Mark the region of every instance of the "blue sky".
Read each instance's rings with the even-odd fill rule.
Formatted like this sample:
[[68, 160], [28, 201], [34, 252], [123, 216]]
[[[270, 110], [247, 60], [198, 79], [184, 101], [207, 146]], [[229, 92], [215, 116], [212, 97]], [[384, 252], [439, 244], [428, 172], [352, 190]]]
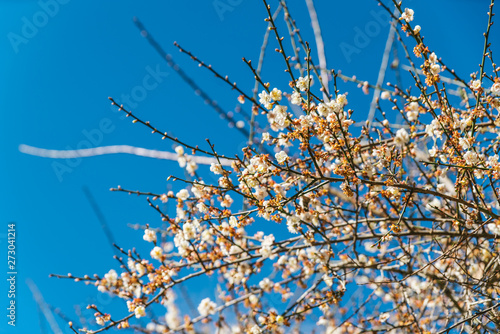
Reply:
[[[167, 189], [166, 178], [172, 174], [183, 175], [177, 163], [123, 155], [94, 157], [75, 161], [53, 160], [24, 155], [17, 150], [23, 144], [52, 149], [77, 148], [87, 139], [94, 145], [133, 145], [146, 148], [172, 151], [172, 144], [153, 135], [142, 126], [132, 123], [109, 105], [108, 96], [121, 100], [131, 95], [135, 114], [190, 143], [204, 145], [207, 137], [215, 144], [218, 152], [233, 155], [240, 152], [245, 140], [198, 97], [141, 37], [132, 20], [136, 15], [181, 67], [226, 110], [234, 110], [237, 94], [177, 51], [172, 42], [178, 42], [250, 93], [254, 77], [240, 58], [252, 59], [256, 65], [265, 27], [265, 9], [260, 1], [153, 1], [143, 2], [126, 0], [94, 1], [61, 0], [55, 1], [0, 0], [0, 186], [0, 244], [2, 254], [7, 254], [5, 234], [8, 222], [17, 223], [17, 327], [7, 326], [5, 314], [0, 316], [0, 333], [44, 333], [39, 324], [37, 306], [26, 284], [28, 279], [33, 281], [49, 304], [59, 308], [68, 318], [77, 319], [74, 305], [84, 307], [90, 302], [123, 314], [123, 305], [97, 293], [95, 288], [47, 277], [50, 273], [103, 274], [117, 265], [102, 229], [82, 189], [87, 187], [98, 203], [118, 244], [124, 248], [137, 246], [139, 250], [149, 251], [140, 233], [129, 228], [127, 224], [147, 224], [162, 226], [157, 216], [147, 205], [144, 198], [109, 192], [109, 188], [118, 186], [162, 193]], [[480, 63], [488, 2], [483, 0], [403, 1], [415, 11], [415, 24], [420, 24], [428, 46], [466, 78]], [[340, 47], [347, 44], [356, 47], [356, 34], [377, 22], [376, 16], [383, 10], [373, 1], [364, 0], [363, 5], [353, 1], [317, 1], [317, 11], [323, 31], [329, 67], [375, 83], [389, 26], [385, 25], [352, 55], [347, 56]], [[264, 66], [264, 78], [283, 90], [289, 87], [283, 64], [273, 50], [276, 46], [273, 38], [268, 52], [270, 56]], [[355, 85], [341, 83], [340, 90], [349, 92], [349, 105], [361, 119], [366, 116], [371, 97], [358, 92]], [[304, 3], [298, 0], [291, 5], [291, 10], [305, 38], [314, 44]], [[204, 294], [212, 293], [209, 287], [202, 288], [191, 285], [189, 290], [196, 305]], [[3, 278], [0, 287], [0, 305], [3, 313], [8, 302], [6, 282]], [[60, 317], [54, 315], [65, 334], [70, 332]], [[216, 11], [216, 3], [226, 3], [226, 11]], [[498, 42], [498, 31], [492, 32], [492, 43]], [[47, 333], [51, 332], [46, 321], [42, 321]], [[182, 186], [174, 184], [173, 191]], [[277, 1], [269, 1], [274, 8]], [[389, 72], [388, 80], [395, 77]]]

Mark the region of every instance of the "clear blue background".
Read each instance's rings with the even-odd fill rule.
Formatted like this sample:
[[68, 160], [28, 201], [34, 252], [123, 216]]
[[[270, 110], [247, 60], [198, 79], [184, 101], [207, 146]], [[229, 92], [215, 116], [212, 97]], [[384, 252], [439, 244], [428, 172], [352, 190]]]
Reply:
[[[252, 75], [240, 58], [252, 59], [256, 66], [265, 28], [265, 10], [261, 1], [233, 1], [229, 11], [218, 14], [212, 1], [67, 1], [16, 51], [8, 37], [10, 33], [21, 35], [25, 18], [30, 22], [43, 10], [38, 1], [0, 0], [0, 255], [0, 273], [7, 272], [5, 235], [9, 221], [17, 222], [17, 325], [14, 329], [6, 324], [7, 290], [6, 279], [0, 280], [0, 333], [52, 333], [46, 321], [39, 322], [37, 306], [25, 282], [29, 278], [37, 285], [47, 303], [59, 308], [66, 317], [77, 320], [75, 309], [93, 303], [114, 314], [125, 315], [125, 305], [80, 283], [47, 277], [51, 273], [80, 275], [98, 273], [102, 275], [117, 264], [98, 221], [82, 190], [83, 185], [88, 187], [98, 203], [118, 244], [127, 249], [134, 246], [145, 252], [149, 250], [140, 233], [127, 227], [131, 222], [161, 227], [157, 214], [146, 205], [145, 198], [109, 192], [109, 188], [119, 185], [125, 188], [164, 193], [167, 189], [166, 179], [170, 174], [184, 175], [177, 163], [123, 155], [102, 156], [84, 159], [58, 178], [53, 167], [55, 161], [21, 154], [17, 148], [22, 143], [50, 149], [74, 148], [85, 139], [84, 132], [98, 129], [102, 119], [109, 119], [114, 130], [103, 136], [100, 145], [128, 144], [147, 148], [172, 151], [172, 143], [164, 141], [141, 126], [122, 119], [106, 98], [131, 93], [134, 87], [141, 86], [148, 67], [159, 67], [169, 75], [133, 109], [136, 114], [188, 142], [206, 147], [204, 138], [210, 138], [220, 153], [241, 153], [245, 138], [221, 119], [170, 69], [140, 35], [131, 19], [136, 15], [184, 70], [226, 110], [234, 110], [237, 94], [177, 51], [173, 44], [175, 40], [250, 93], [253, 86]], [[467, 79], [469, 73], [477, 70], [481, 57], [488, 0], [443, 0], [439, 1], [407, 1], [402, 4], [415, 9], [415, 24], [420, 24], [429, 47]], [[370, 12], [383, 10], [373, 1], [315, 1], [324, 36], [329, 67], [375, 83], [389, 26], [385, 25], [358, 53], [347, 59], [339, 48], [342, 42], [354, 46], [355, 28], [365, 29], [367, 22], [376, 22]], [[268, 52], [269, 57], [264, 66], [264, 79], [289, 92], [288, 82], [280, 56], [273, 52], [276, 42], [273, 36]], [[364, 96], [351, 84], [341, 84], [340, 89], [349, 92], [349, 107], [355, 109], [355, 119], [365, 119], [372, 96]], [[294, 1], [291, 10], [305, 38], [315, 45], [303, 1]], [[187, 290], [196, 306], [203, 295], [213, 295], [212, 286], [190, 284]], [[53, 313], [64, 333], [70, 332], [61, 317]], [[492, 42], [498, 42], [498, 29], [494, 26]], [[85, 311], [82, 317], [91, 318], [92, 312]], [[174, 192], [183, 185], [173, 184]], [[388, 70], [388, 80], [395, 78]], [[271, 1], [274, 10], [277, 1]]]

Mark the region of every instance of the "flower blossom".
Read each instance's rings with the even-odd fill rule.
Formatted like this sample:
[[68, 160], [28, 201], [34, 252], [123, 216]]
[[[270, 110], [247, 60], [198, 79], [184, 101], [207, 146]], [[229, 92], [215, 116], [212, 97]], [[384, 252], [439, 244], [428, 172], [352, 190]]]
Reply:
[[301, 94], [297, 92], [293, 92], [290, 98], [290, 100], [291, 104], [298, 105], [300, 105], [302, 103], [302, 99]]
[[266, 92], [267, 91], [263, 91], [258, 95], [259, 97], [259, 102], [264, 105], [266, 109], [271, 109], [272, 107], [272, 100], [271, 95]]
[[312, 75], [310, 75], [308, 80], [307, 77], [299, 77], [296, 81], [296, 87], [301, 91], [306, 91], [308, 87], [308, 82], [311, 87], [313, 83], [312, 80]]
[[219, 175], [223, 173], [223, 169], [221, 165], [222, 164], [215, 163], [211, 163], [210, 170], [213, 173], [217, 175]]
[[410, 122], [415, 121], [418, 119], [419, 113], [419, 106], [418, 102], [412, 102], [408, 105], [407, 110], [407, 114], [406, 112], [407, 117]]
[[500, 81], [496, 81], [491, 87], [490, 89], [492, 93], [496, 94], [500, 94]]
[[215, 313], [217, 305], [208, 298], [204, 298], [200, 303], [197, 309], [201, 316], [205, 316], [204, 317]]
[[262, 246], [260, 250], [260, 255], [261, 253], [262, 258], [266, 258], [270, 257], [272, 250], [272, 248], [271, 248], [273, 244], [275, 239], [272, 233], [269, 235], [264, 237], [263, 241], [262, 242]]
[[188, 199], [189, 198], [189, 194], [187, 190], [185, 189], [183, 189], [179, 191], [176, 195], [176, 196], [179, 200], [184, 201]]
[[161, 247], [157, 246], [155, 246], [150, 253], [150, 254], [153, 259], [160, 260], [163, 254], [163, 251]]
[[282, 151], [281, 151], [277, 153], [276, 152], [275, 157], [279, 164], [282, 164], [287, 160], [288, 156], [286, 152]]
[[414, 17], [414, 12], [413, 10], [409, 8], [405, 8], [404, 12], [402, 13], [400, 19], [402, 20], [406, 20], [404, 21], [409, 22], [413, 21]]
[[408, 133], [403, 127], [396, 132], [396, 136], [394, 138], [395, 145], [402, 146], [409, 142], [410, 138]]
[[154, 230], [147, 228], [149, 229], [145, 229], [144, 232], [143, 239], [148, 242], [156, 242], [157, 238], [156, 236], [156, 232]]
[[471, 88], [474, 90], [479, 90], [481, 87], [481, 81], [479, 80], [474, 80], [473, 82], [472, 80]]
[[272, 100], [276, 101], [280, 101], [282, 98], [282, 93], [280, 89], [274, 88], [269, 94]]
[[137, 305], [139, 306], [135, 307], [134, 312], [136, 318], [140, 318], [146, 316], [145, 308], [144, 305]]
[[276, 105], [267, 115], [267, 117], [272, 129], [275, 131], [277, 131], [285, 129], [290, 123], [288, 119], [287, 108], [286, 106]]

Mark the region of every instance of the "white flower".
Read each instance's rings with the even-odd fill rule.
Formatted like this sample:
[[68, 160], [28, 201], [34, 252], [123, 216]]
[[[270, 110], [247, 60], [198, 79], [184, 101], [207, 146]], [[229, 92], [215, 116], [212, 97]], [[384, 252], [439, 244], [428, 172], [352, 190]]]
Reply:
[[177, 160], [179, 164], [180, 167], [182, 168], [186, 167], [187, 160], [185, 156], [179, 156]]
[[287, 147], [292, 146], [292, 145], [289, 140], [284, 133], [279, 133], [278, 138], [278, 146]]
[[104, 277], [109, 285], [113, 285], [116, 284], [118, 276], [115, 270], [113, 269], [111, 269], [108, 273], [104, 275]]
[[264, 159], [263, 156], [254, 156], [250, 161], [251, 166], [250, 167], [254, 169], [258, 172], [261, 173], [266, 173], [268, 169], [268, 167], [267, 163]]
[[280, 105], [276, 105], [273, 109], [272, 111], [268, 112], [267, 117], [272, 129], [276, 131], [282, 130], [288, 126], [290, 122], [287, 118], [287, 107], [285, 106]]
[[414, 33], [417, 34], [421, 31], [421, 27], [420, 25], [416, 25], [413, 29]]
[[294, 216], [289, 216], [287, 219], [287, 227], [290, 233], [298, 234], [298, 229], [300, 225], [300, 221], [298, 217]]
[[432, 73], [435, 75], [439, 74], [441, 72], [441, 68], [439, 64], [432, 64], [430, 67]]
[[184, 238], [187, 240], [193, 239], [196, 235], [196, 231], [194, 226], [192, 223], [186, 222], [183, 226], [183, 230]]
[[200, 314], [200, 315], [204, 316], [204, 317], [215, 313], [217, 305], [208, 298], [204, 298], [200, 303], [197, 309]]
[[296, 257], [291, 257], [288, 259], [287, 266], [287, 267], [292, 273], [298, 271], [300, 268], [301, 270], [301, 265], [297, 259]]
[[219, 187], [220, 186], [224, 188], [228, 188], [231, 187], [231, 182], [229, 178], [225, 177], [220, 177], [218, 180]]
[[487, 224], [488, 229], [493, 233], [497, 235], [500, 235], [500, 226], [495, 223], [491, 223]]
[[381, 94], [381, 98], [385, 100], [389, 99], [391, 97], [391, 93], [387, 91], [383, 91]]
[[270, 140], [270, 134], [268, 132], [264, 132], [263, 134], [262, 132], [262, 142], [265, 142]]
[[181, 207], [177, 206], [176, 209], [176, 221], [178, 222], [185, 219], [186, 217], [186, 211]]
[[473, 151], [467, 151], [464, 155], [464, 159], [465, 159], [467, 164], [469, 165], [473, 165], [478, 163], [480, 161], [478, 155]]
[[150, 229], [145, 229], [144, 232], [143, 239], [148, 242], [156, 242], [157, 238], [156, 236], [156, 232], [154, 230]]
[[263, 290], [267, 292], [270, 292], [274, 285], [274, 283], [268, 278], [264, 278], [263, 280], [259, 282], [259, 287]]
[[183, 189], [179, 191], [176, 195], [176, 197], [182, 201], [184, 201], [188, 199], [189, 195], [188, 191], [185, 189]]
[[465, 138], [461, 137], [459, 140], [459, 143], [462, 148], [462, 149], [466, 150], [470, 148], [470, 144], [468, 140]]
[[275, 158], [276, 158], [279, 164], [282, 164], [287, 160], [288, 156], [286, 152], [282, 151], [279, 152], [275, 154]]
[[184, 155], [184, 148], [181, 146], [176, 146], [175, 148], [175, 152], [180, 156]]
[[417, 111], [419, 110], [419, 106], [418, 102], [412, 102], [408, 105], [408, 109], [412, 111]]
[[346, 105], [347, 105], [348, 102], [345, 94], [339, 94], [336, 99], [337, 104], [342, 108], [343, 107]]
[[406, 114], [409, 121], [412, 122], [417, 120], [419, 115], [419, 113], [420, 112], [411, 110], [406, 113]]
[[460, 128], [462, 131], [473, 124], [473, 118], [471, 117], [467, 117], [469, 118], [461, 119], [460, 122]]
[[428, 152], [430, 156], [431, 157], [435, 157], [437, 154], [438, 147], [434, 146], [432, 148], [428, 150]]
[[208, 207], [203, 203], [201, 202], [196, 205], [196, 206], [198, 210], [202, 213], [206, 213], [208, 211]]
[[[137, 270], [138, 272], [140, 271], [136, 268], [139, 268], [139, 266], [144, 267], [139, 263], [134, 262], [131, 258], [130, 258], [129, 258], [127, 263], [128, 267], [131, 271]], [[138, 274], [141, 276], [144, 273], [142, 272]]]
[[405, 22], [409, 22], [413, 21], [414, 17], [414, 11], [411, 9], [407, 8], [406, 7], [404, 11], [401, 15], [400, 19], [407, 21]]
[[396, 136], [394, 137], [394, 141], [396, 145], [401, 146], [409, 142], [409, 135], [405, 129], [403, 127], [396, 132]]
[[272, 98], [271, 98], [270, 94], [269, 94], [264, 90], [258, 95], [259, 97], [259, 102], [264, 105], [267, 109], [270, 109], [271, 107]]
[[197, 169], [198, 169], [198, 165], [193, 161], [189, 161], [187, 164], [186, 169], [189, 174], [194, 174]]
[[442, 134], [442, 131], [438, 120], [437, 119], [433, 119], [431, 123], [432, 124], [426, 125], [425, 131], [428, 136], [435, 138], [441, 138]]
[[293, 92], [290, 99], [292, 104], [296, 105], [300, 105], [302, 103], [302, 99], [301, 94], [297, 92]]
[[97, 316], [95, 320], [96, 320], [96, 324], [101, 325], [99, 326], [104, 326], [105, 322], [105, 321], [104, 317], [98, 316]]
[[161, 247], [157, 246], [155, 246], [150, 253], [150, 254], [153, 259], [160, 260], [163, 254], [163, 251]]
[[436, 64], [438, 59], [436, 54], [433, 51], [429, 56], [429, 60], [432, 64]]
[[286, 121], [287, 115], [286, 110], [287, 112], [287, 108], [286, 106], [276, 105], [272, 111], [275, 117], [275, 122], [279, 124], [279, 125], [283, 125]]
[[[492, 99], [491, 104], [492, 107], [498, 109], [496, 110], [500, 111], [500, 99], [496, 98], [494, 99]], [[497, 119], [495, 122], [495, 125], [499, 126], [497, 124], [498, 118]]]
[[249, 301], [251, 305], [257, 305], [259, 302], [259, 298], [255, 295], [253, 294], [249, 296], [248, 301]]
[[275, 239], [272, 233], [269, 235], [264, 237], [263, 241], [262, 242], [262, 246], [260, 250], [260, 253], [263, 259], [264, 258], [270, 257], [272, 250], [272, 244], [274, 243]]
[[486, 164], [490, 167], [497, 167], [498, 165], [499, 156], [497, 155], [492, 155], [494, 156], [489, 156]]
[[238, 225], [238, 220], [235, 216], [231, 216], [229, 219], [229, 225], [233, 227], [237, 227]]
[[145, 316], [146, 315], [145, 311], [145, 307], [142, 305], [138, 305], [134, 310], [135, 316], [136, 318], [140, 318]]
[[309, 81], [311, 87], [312, 85], [312, 75], [310, 75], [309, 78], [309, 80], [307, 80], [307, 77], [299, 77], [296, 81], [296, 87], [301, 91], [306, 91], [308, 87], [308, 83]]
[[274, 101], [280, 101], [282, 98], [282, 93], [279, 89], [275, 88], [271, 91], [270, 96]]
[[409, 121], [415, 121], [418, 119], [419, 113], [419, 104], [416, 102], [412, 102], [408, 105], [407, 109], [407, 113], [406, 114]]
[[223, 173], [223, 169], [221, 165], [222, 164], [215, 163], [211, 163], [210, 171], [217, 175], [219, 175]]
[[160, 200], [163, 202], [161, 203], [166, 203], [168, 202], [168, 198], [167, 194], [162, 194], [160, 198]]
[[333, 110], [330, 107], [323, 103], [319, 103], [318, 108], [317, 106], [317, 111], [320, 115], [325, 116], [326, 116]]
[[491, 91], [492, 92], [496, 94], [500, 94], [500, 81], [498, 81], [494, 83], [490, 89]]
[[471, 85], [471, 88], [474, 90], [479, 90], [481, 87], [481, 81], [479, 80], [474, 80]]
[[209, 244], [213, 244], [214, 243], [213, 236], [213, 230], [211, 229], [207, 229], [203, 231], [201, 237], [203, 242], [205, 242]]
[[224, 197], [223, 201], [221, 203], [221, 207], [230, 207], [233, 202], [233, 200], [228, 193]]

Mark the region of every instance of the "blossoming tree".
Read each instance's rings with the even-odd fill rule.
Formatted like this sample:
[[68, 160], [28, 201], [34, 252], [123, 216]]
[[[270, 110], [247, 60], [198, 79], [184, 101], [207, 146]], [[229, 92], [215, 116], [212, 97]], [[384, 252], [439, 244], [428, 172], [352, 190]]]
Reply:
[[[175, 141], [177, 159], [190, 178], [173, 177], [169, 180], [183, 183], [183, 189], [165, 194], [117, 188], [112, 190], [143, 195], [168, 228], [162, 229], [152, 223], [142, 227], [143, 239], [151, 245], [150, 255], [120, 248], [120, 266], [101, 276], [54, 275], [95, 285], [100, 292], [116, 295], [124, 301], [125, 316], [117, 317], [93, 305], [97, 327], [80, 329], [93, 334], [113, 328], [135, 328], [145, 333], [312, 333], [312, 326], [321, 325], [325, 333], [396, 333], [497, 332], [500, 328], [499, 263], [500, 205], [499, 188], [500, 68], [495, 64], [489, 42], [494, 0], [489, 7], [481, 64], [470, 80], [461, 77], [422, 40], [425, 28], [413, 24], [418, 14], [396, 1], [390, 6], [380, 2], [391, 18], [393, 32], [399, 38], [415, 89], [357, 81], [325, 66], [320, 52], [320, 64], [313, 63], [310, 45], [303, 40], [285, 1], [276, 2], [276, 9], [263, 0], [269, 27], [267, 34], [276, 38], [289, 80], [289, 87], [275, 87], [251, 61], [244, 60], [254, 75], [258, 89], [249, 94], [184, 49], [179, 49], [239, 93], [238, 101], [253, 108], [248, 123], [249, 146], [233, 157], [220, 155], [209, 141], [205, 149], [174, 137], [112, 100], [135, 123], [140, 123], [162, 139]], [[181, 314], [173, 289], [201, 276], [215, 276], [220, 283], [218, 296], [201, 296], [196, 314]], [[356, 82], [365, 91], [376, 90], [373, 118], [357, 127], [352, 117], [359, 111], [349, 109], [348, 95], [341, 80]], [[210, 170], [219, 180], [211, 184], [197, 174], [199, 164], [210, 164]], [[250, 232], [256, 221], [266, 221], [281, 233]], [[348, 308], [346, 302], [357, 291], [363, 291], [366, 301]], [[159, 202], [175, 202], [176, 213], [162, 212]], [[280, 11], [289, 30], [285, 34], [276, 21]], [[401, 124], [391, 124], [386, 115], [400, 113]], [[161, 52], [160, 47], [138, 21], [145, 37]], [[163, 307], [163, 314], [155, 318], [149, 309]], [[267, 127], [257, 128], [257, 118], [267, 119]], [[149, 325], [140, 328], [137, 318], [148, 319]], [[320, 320], [311, 324], [310, 315], [315, 314]], [[285, 45], [289, 40], [295, 46], [290, 50]], [[449, 86], [459, 87], [452, 93]]]

